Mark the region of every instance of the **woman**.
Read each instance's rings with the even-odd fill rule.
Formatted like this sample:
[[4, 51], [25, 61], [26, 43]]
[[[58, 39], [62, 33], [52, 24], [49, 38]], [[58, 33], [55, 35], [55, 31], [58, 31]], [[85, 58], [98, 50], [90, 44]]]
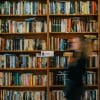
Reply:
[[68, 77], [66, 78], [68, 78], [66, 82], [66, 85], [64, 89], [64, 92], [66, 100], [83, 100], [81, 99], [83, 94], [84, 94], [84, 89], [82, 79], [82, 77], [86, 70], [86, 68], [85, 70], [87, 58], [86, 49], [86, 43], [83, 37], [75, 37], [71, 39], [71, 48], [70, 48], [73, 53], [73, 55], [72, 59], [68, 61], [67, 69], [67, 73]]

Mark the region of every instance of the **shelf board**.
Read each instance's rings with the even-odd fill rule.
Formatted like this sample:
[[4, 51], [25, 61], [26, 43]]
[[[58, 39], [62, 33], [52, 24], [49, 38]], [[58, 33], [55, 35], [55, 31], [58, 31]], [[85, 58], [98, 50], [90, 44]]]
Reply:
[[[71, 50], [53, 50], [54, 52], [60, 54], [58, 53], [70, 52], [74, 52]], [[90, 51], [98, 53], [100, 51], [96, 50], [92, 50]]]
[[66, 35], [64, 34], [69, 35], [79, 35], [77, 34], [82, 35], [98, 35], [98, 32], [49, 32], [49, 34], [58, 34], [58, 35], [62, 34]]
[[37, 15], [34, 14], [30, 15], [32, 14], [28, 15], [20, 15], [14, 14], [16, 15], [10, 14], [11, 15], [7, 14], [0, 14], [0, 17], [46, 17], [47, 15], [48, 14], [43, 14], [39, 15], [35, 14]]
[[[98, 32], [49, 32], [49, 34], [59, 34], [59, 35], [64, 34], [66, 34], [71, 35], [69, 34], [74, 35], [79, 35], [77, 34], [81, 35], [79, 34], [86, 35], [90, 35], [88, 34], [93, 35], [98, 35]], [[14, 32], [16, 33], [0, 33], [0, 35], [36, 35], [40, 34], [38, 35], [43, 34], [41, 35], [45, 34], [48, 34], [47, 32], [26, 32], [20, 33]]]
[[31, 72], [35, 74], [47, 74], [47, 68], [0, 68], [0, 72], [20, 72], [24, 73]]
[[98, 85], [88, 85], [84, 87], [87, 89], [98, 89]]
[[65, 87], [62, 85], [53, 85], [49, 87], [51, 88], [49, 89], [54, 90], [52, 89], [57, 90], [61, 90]]
[[98, 67], [87, 67], [86, 70], [89, 71], [97, 71], [98, 69]]
[[48, 69], [46, 68], [0, 68], [0, 71], [19, 71], [17, 70], [22, 71], [26, 70], [27, 72], [27, 70], [32, 71], [37, 71], [35, 70], [40, 71], [44, 71]]
[[[53, 35], [51, 34], [55, 35], [53, 34], [58, 35], [98, 35], [98, 32], [49, 32], [49, 34], [50, 36], [50, 34]], [[31, 32], [27, 33], [23, 32], [25, 33], [0, 33], [1, 36], [6, 36], [4, 35], [8, 36], [7, 35], [13, 36], [11, 35], [17, 36], [15, 35], [19, 36], [18, 35], [22, 36], [20, 35], [24, 36], [28, 36], [39, 35], [47, 35], [48, 33], [46, 32]]]
[[[64, 86], [62, 85], [53, 85], [49, 87], [52, 89], [57, 89], [55, 90], [64, 89]], [[87, 88], [85, 89], [98, 89], [98, 85], [88, 85], [83, 87]]]
[[58, 68], [54, 67], [56, 68], [49, 68], [50, 71], [60, 71], [58, 70], [62, 71], [65, 69], [63, 68]]
[[[32, 14], [28, 15], [20, 15], [14, 14], [16, 15], [10, 14], [0, 14], [0, 17], [46, 17], [47, 15], [47, 14], [42, 14], [38, 15], [36, 14], [37, 15], [34, 14], [30, 15]], [[53, 16], [57, 17], [55, 16], [59, 17], [57, 16], [61, 17], [59, 16], [64, 17], [68, 17], [66, 16], [70, 17], [68, 16], [72, 17], [70, 16], [74, 17], [77, 16], [81, 17], [88, 16], [98, 16], [98, 14], [48, 14], [49, 15], [47, 16], [51, 16], [55, 17]]]
[[24, 54], [29, 53], [38, 53], [42, 51], [40, 50], [36, 50], [30, 51], [26, 50], [28, 51], [22, 50], [23, 51], [19, 50], [13, 50], [5, 51], [7, 50], [3, 50], [1, 51], [0, 52], [1, 53], [26, 53]]
[[98, 14], [49, 14], [49, 16], [53, 17], [57, 17], [55, 16], [60, 17], [60, 16], [63, 17], [68, 17], [66, 16], [71, 17], [75, 17], [75, 16], [79, 17], [83, 17], [87, 16], [85, 17], [90, 16], [98, 16]]
[[46, 90], [48, 88], [45, 86], [41, 86], [35, 85], [37, 86], [0, 86], [1, 89], [12, 90], [12, 89], [15, 90], [24, 90], [22, 91], [27, 90]]
[[30, 32], [28, 33], [25, 32], [21, 33], [0, 33], [0, 35], [7, 35], [5, 36], [10, 35], [15, 35], [13, 36], [18, 35], [44, 35], [48, 33], [46, 32]]

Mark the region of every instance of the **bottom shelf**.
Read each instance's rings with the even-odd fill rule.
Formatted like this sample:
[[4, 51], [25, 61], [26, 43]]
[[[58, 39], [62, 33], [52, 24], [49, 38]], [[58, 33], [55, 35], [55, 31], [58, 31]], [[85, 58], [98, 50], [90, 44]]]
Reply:
[[[60, 89], [64, 87], [62, 87], [58, 89], [58, 86], [55, 87], [54, 85], [51, 90], [47, 91], [49, 90], [46, 90], [46, 87], [1, 87], [0, 92], [0, 100], [64, 100], [64, 93], [62, 89]], [[85, 95], [84, 96], [85, 100], [99, 100], [98, 97], [98, 89], [89, 89], [85, 91]]]
[[[86, 90], [83, 97], [81, 98], [85, 98], [81, 100], [99, 100], [98, 95], [98, 90], [96, 89], [92, 89], [90, 90]], [[64, 98], [64, 94], [62, 90], [52, 90], [50, 94], [51, 95], [50, 98], [51, 96], [50, 100], [66, 100]]]
[[45, 91], [24, 91], [26, 90], [22, 91], [18, 91], [14, 90], [16, 91], [12, 90], [1, 90], [0, 93], [0, 100], [48, 100], [47, 97], [47, 92]]

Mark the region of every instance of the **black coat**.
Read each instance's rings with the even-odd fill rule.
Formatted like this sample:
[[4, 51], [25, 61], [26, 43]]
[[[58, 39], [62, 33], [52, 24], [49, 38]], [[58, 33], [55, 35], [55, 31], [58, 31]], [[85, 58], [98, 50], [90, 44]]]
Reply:
[[[86, 65], [87, 59], [85, 55], [83, 55], [83, 53], [79, 56], [81, 57], [76, 58], [76, 61], [74, 62], [69, 63], [66, 70], [67, 70], [66, 73], [67, 71], [67, 76], [68, 76], [66, 80], [66, 83], [64, 89], [64, 93], [67, 98], [67, 99], [70, 100], [81, 100], [79, 99], [82, 94], [84, 90], [82, 82], [82, 78], [86, 70]], [[74, 54], [75, 56], [77, 52], [74, 52]], [[68, 98], [72, 98], [70, 99], [68, 99]]]

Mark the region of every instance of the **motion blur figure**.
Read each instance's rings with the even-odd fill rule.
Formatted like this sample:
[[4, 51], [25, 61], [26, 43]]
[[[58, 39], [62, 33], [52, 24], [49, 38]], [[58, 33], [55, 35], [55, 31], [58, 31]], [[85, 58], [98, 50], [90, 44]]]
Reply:
[[84, 38], [82, 37], [75, 37], [71, 39], [71, 44], [70, 49], [73, 53], [72, 59], [68, 60], [67, 71], [66, 70], [68, 78], [69, 79], [65, 79], [67, 80], [66, 83], [64, 90], [64, 95], [66, 100], [83, 100], [85, 99], [82, 99], [85, 91], [83, 84], [82, 78], [84, 74], [86, 71], [87, 54], [86, 51], [86, 42]]

